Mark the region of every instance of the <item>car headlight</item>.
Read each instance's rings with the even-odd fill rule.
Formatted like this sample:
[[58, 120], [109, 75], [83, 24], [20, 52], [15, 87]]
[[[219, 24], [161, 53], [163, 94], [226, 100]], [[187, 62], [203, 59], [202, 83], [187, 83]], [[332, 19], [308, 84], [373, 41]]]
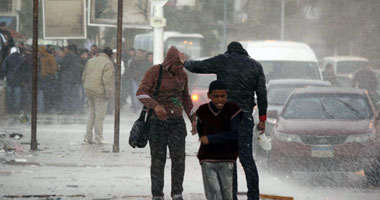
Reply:
[[193, 101], [198, 101], [199, 97], [198, 94], [192, 94], [191, 97]]
[[283, 133], [276, 131], [275, 132], [275, 138], [281, 141], [288, 142], [295, 142], [302, 143], [302, 142], [299, 136], [298, 135], [290, 134]]
[[372, 140], [376, 137], [375, 132], [376, 132], [375, 130], [371, 132], [366, 134], [350, 135], [347, 137], [346, 142], [347, 143], [361, 143], [366, 142]]

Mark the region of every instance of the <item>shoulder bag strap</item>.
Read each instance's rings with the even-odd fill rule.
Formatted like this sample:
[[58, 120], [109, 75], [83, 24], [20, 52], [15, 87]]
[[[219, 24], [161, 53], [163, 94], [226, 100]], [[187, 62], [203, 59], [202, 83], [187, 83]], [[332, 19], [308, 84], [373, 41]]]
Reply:
[[[157, 83], [153, 96], [154, 99], [156, 99], [158, 95], [160, 87], [162, 81], [163, 67], [160, 63], [160, 66], [158, 78]], [[152, 115], [153, 111], [153, 109], [149, 109], [149, 111], [145, 121]], [[141, 118], [141, 115], [145, 115], [146, 109], [148, 109], [144, 106], [143, 110], [140, 116]]]

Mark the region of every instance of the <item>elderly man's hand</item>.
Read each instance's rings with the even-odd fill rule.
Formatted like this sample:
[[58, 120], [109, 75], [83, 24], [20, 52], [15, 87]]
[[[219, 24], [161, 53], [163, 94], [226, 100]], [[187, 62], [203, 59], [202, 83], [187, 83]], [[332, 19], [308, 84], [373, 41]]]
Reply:
[[156, 105], [154, 110], [157, 116], [160, 120], [165, 120], [167, 116], [167, 114], [165, 108], [160, 105]]

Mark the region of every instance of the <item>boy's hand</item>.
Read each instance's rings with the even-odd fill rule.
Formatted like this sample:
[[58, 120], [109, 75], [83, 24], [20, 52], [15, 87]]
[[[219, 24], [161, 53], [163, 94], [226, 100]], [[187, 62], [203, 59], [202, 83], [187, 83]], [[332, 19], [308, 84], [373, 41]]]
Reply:
[[195, 120], [191, 122], [192, 128], [191, 132], [193, 136], [194, 135], [197, 134], [197, 124], [196, 120]]
[[207, 136], [201, 136], [200, 139], [199, 139], [201, 143], [207, 145], [205, 144], [209, 144], [209, 142]]
[[166, 110], [160, 105], [157, 105], [154, 109], [155, 112], [157, 116], [160, 120], [165, 120], [167, 116]]

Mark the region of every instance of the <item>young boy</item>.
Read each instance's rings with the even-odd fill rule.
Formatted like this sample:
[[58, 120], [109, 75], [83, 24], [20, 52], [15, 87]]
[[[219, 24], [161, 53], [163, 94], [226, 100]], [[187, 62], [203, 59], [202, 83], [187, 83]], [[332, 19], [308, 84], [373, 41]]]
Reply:
[[211, 102], [201, 105], [196, 112], [198, 118], [197, 121], [197, 128], [200, 138], [201, 144], [198, 153], [198, 158], [201, 164], [205, 193], [207, 200], [233, 200], [233, 167], [238, 155], [238, 143], [237, 143], [240, 121], [240, 108], [234, 103], [227, 101], [227, 93], [225, 84], [222, 82], [217, 80], [210, 83], [209, 87], [208, 96]]

